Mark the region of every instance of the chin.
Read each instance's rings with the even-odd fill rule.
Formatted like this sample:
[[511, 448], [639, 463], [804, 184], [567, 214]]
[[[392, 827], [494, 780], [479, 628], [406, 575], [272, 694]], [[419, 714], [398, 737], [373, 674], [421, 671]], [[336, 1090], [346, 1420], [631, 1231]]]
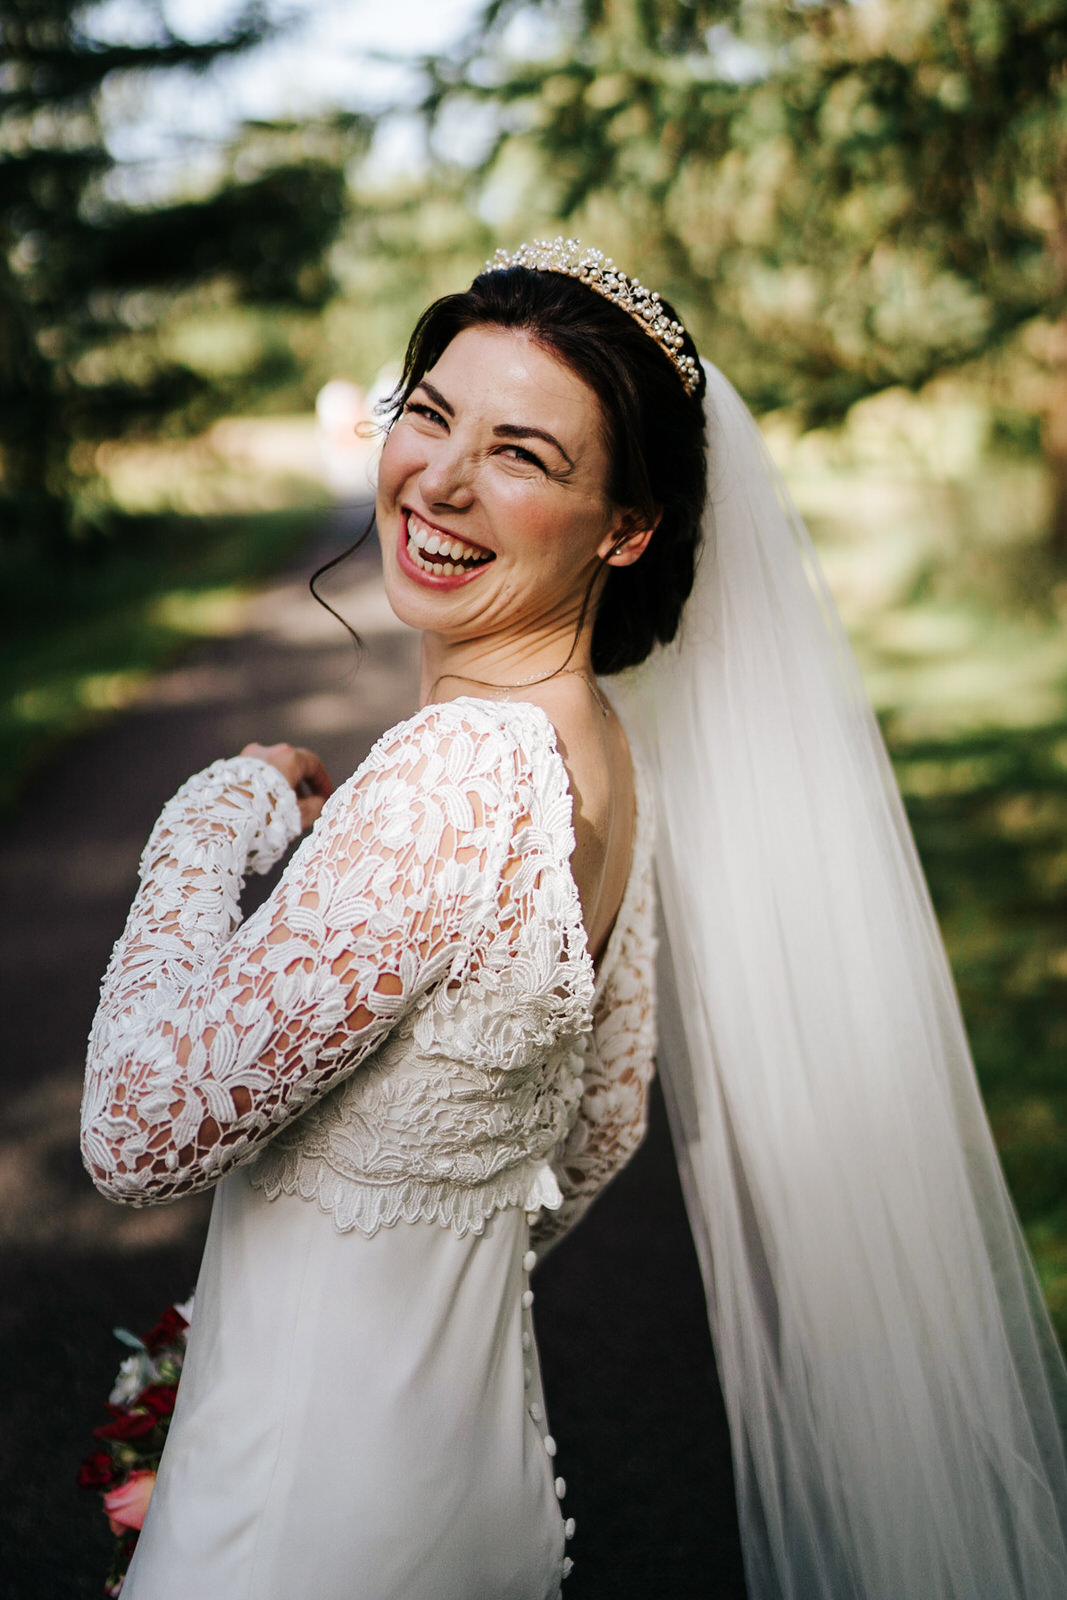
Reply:
[[428, 614], [431, 609], [419, 594], [411, 592], [411, 587], [385, 562], [383, 573], [385, 594], [391, 610], [398, 621], [408, 627], [421, 631], [428, 629], [432, 624]]

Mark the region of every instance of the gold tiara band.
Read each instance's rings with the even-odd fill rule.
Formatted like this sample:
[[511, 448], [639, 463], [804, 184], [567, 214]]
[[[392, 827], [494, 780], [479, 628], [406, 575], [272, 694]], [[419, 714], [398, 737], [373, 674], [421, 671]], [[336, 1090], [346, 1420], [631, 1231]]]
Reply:
[[537, 239], [519, 246], [513, 253], [499, 248], [486, 264], [485, 271], [490, 272], [519, 267], [573, 277], [627, 313], [659, 346], [675, 366], [688, 393], [693, 396], [699, 387], [699, 371], [696, 361], [684, 351], [685, 331], [682, 325], [668, 316], [657, 293], [649, 290], [616, 267], [612, 259], [595, 249], [584, 250], [577, 239], [558, 237], [551, 241]]

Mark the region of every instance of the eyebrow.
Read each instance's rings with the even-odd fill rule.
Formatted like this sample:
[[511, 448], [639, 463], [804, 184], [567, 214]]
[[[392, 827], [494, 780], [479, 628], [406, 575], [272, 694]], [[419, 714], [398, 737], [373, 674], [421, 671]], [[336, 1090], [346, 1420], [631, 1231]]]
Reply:
[[454, 408], [434, 386], [425, 379], [421, 379], [415, 387], [421, 387], [441, 410], [451, 417], [455, 416]]
[[[574, 464], [573, 460], [557, 439], [549, 432], [532, 425], [500, 424], [493, 428], [494, 436], [503, 438], [518, 439], [533, 437], [543, 440], [553, 446], [573, 470]], [[422, 378], [416, 387], [422, 388], [438, 407], [450, 417], [455, 417], [455, 412], [452, 406], [433, 384]]]
[[561, 454], [568, 464], [573, 469], [574, 463], [570, 456], [555, 437], [547, 431], [531, 425], [519, 425], [501, 424], [493, 428], [494, 436], [517, 439], [531, 437], [540, 439], [550, 444]]

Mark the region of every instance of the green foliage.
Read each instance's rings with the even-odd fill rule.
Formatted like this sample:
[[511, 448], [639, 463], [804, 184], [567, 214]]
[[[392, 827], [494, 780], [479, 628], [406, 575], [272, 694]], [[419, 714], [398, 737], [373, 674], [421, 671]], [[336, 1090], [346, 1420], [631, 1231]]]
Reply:
[[899, 743], [892, 753], [908, 796], [908, 808], [953, 963], [983, 1093], [1010, 1188], [1021, 1214], [1060, 1335], [1067, 1341], [1067, 1096], [1061, 1065], [1067, 1041], [1067, 965], [1062, 908], [1065, 867], [1064, 834], [1067, 821], [1067, 722], [1044, 727]]
[[[491, 0], [462, 60], [429, 64], [433, 84], [425, 106], [434, 119], [470, 100], [497, 107], [497, 136], [474, 181], [475, 194], [510, 234], [561, 221], [616, 253], [627, 266], [680, 302], [702, 343], [736, 378], [758, 409], [790, 405], [811, 422], [839, 417], [859, 398], [893, 383], [913, 386], [999, 346], [1029, 318], [1062, 316], [1067, 305], [1067, 8], [1066, 0], [803, 0]], [[518, 45], [517, 23], [539, 20], [539, 54]]]
[[947, 947], [995, 1140], [1060, 1337], [1067, 1343], [1067, 1085], [1062, 1068], [1067, 1035], [1067, 632], [1067, 587], [1041, 536], [1048, 483], [1034, 461], [984, 456], [973, 398], [959, 381], [943, 384], [939, 402], [886, 392], [859, 405], [843, 430], [786, 439], [781, 428], [771, 448], [789, 463], [790, 484], [810, 524], [883, 726]]
[[249, 514], [115, 516], [107, 549], [95, 542], [76, 546], [59, 561], [48, 563], [30, 546], [8, 553], [0, 609], [0, 812], [12, 806], [31, 767], [60, 737], [127, 703], [144, 681], [192, 637], [219, 629], [245, 589], [274, 569], [303, 541], [323, 508], [318, 504]]
[[359, 380], [369, 385], [383, 367], [398, 369], [417, 318], [433, 299], [452, 292], [475, 276], [497, 243], [493, 230], [473, 214], [466, 202], [465, 176], [453, 170], [435, 171], [429, 176], [413, 175], [404, 181], [393, 177], [385, 188], [375, 187], [369, 168], [355, 178], [353, 208], [333, 259], [343, 296], [327, 314], [325, 329], [328, 346], [335, 360]]
[[[199, 305], [254, 305], [306, 317], [321, 310], [335, 288], [326, 257], [347, 209], [346, 161], [365, 144], [366, 124], [357, 116], [338, 116], [308, 127], [249, 125], [237, 138], [210, 193], [133, 204], [111, 183], [113, 162], [99, 121], [100, 94], [118, 81], [147, 85], [160, 71], [204, 71], [220, 59], [251, 49], [265, 37], [269, 27], [258, 5], [250, 5], [222, 36], [192, 44], [159, 25], [156, 41], [136, 46], [100, 42], [91, 33], [91, 9], [81, 0], [0, 0], [0, 519], [5, 544], [22, 539], [61, 548], [80, 530], [79, 487], [93, 472], [93, 448], [99, 440], [178, 426], [201, 427], [236, 401], [279, 381], [278, 347], [263, 349], [261, 363], [227, 378], [176, 358], [167, 322]], [[295, 357], [281, 365], [290, 378]]]

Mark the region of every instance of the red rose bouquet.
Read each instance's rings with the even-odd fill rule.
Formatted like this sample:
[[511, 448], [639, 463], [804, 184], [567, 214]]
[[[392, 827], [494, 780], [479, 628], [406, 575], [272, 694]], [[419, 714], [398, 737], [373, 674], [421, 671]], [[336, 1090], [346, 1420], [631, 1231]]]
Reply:
[[194, 1303], [190, 1301], [169, 1307], [155, 1327], [141, 1340], [124, 1329], [115, 1329], [116, 1337], [132, 1351], [121, 1363], [107, 1406], [111, 1420], [93, 1430], [98, 1446], [83, 1462], [76, 1475], [79, 1486], [99, 1491], [116, 1544], [104, 1594], [118, 1597], [147, 1509], [174, 1405], [186, 1347], [186, 1336]]

